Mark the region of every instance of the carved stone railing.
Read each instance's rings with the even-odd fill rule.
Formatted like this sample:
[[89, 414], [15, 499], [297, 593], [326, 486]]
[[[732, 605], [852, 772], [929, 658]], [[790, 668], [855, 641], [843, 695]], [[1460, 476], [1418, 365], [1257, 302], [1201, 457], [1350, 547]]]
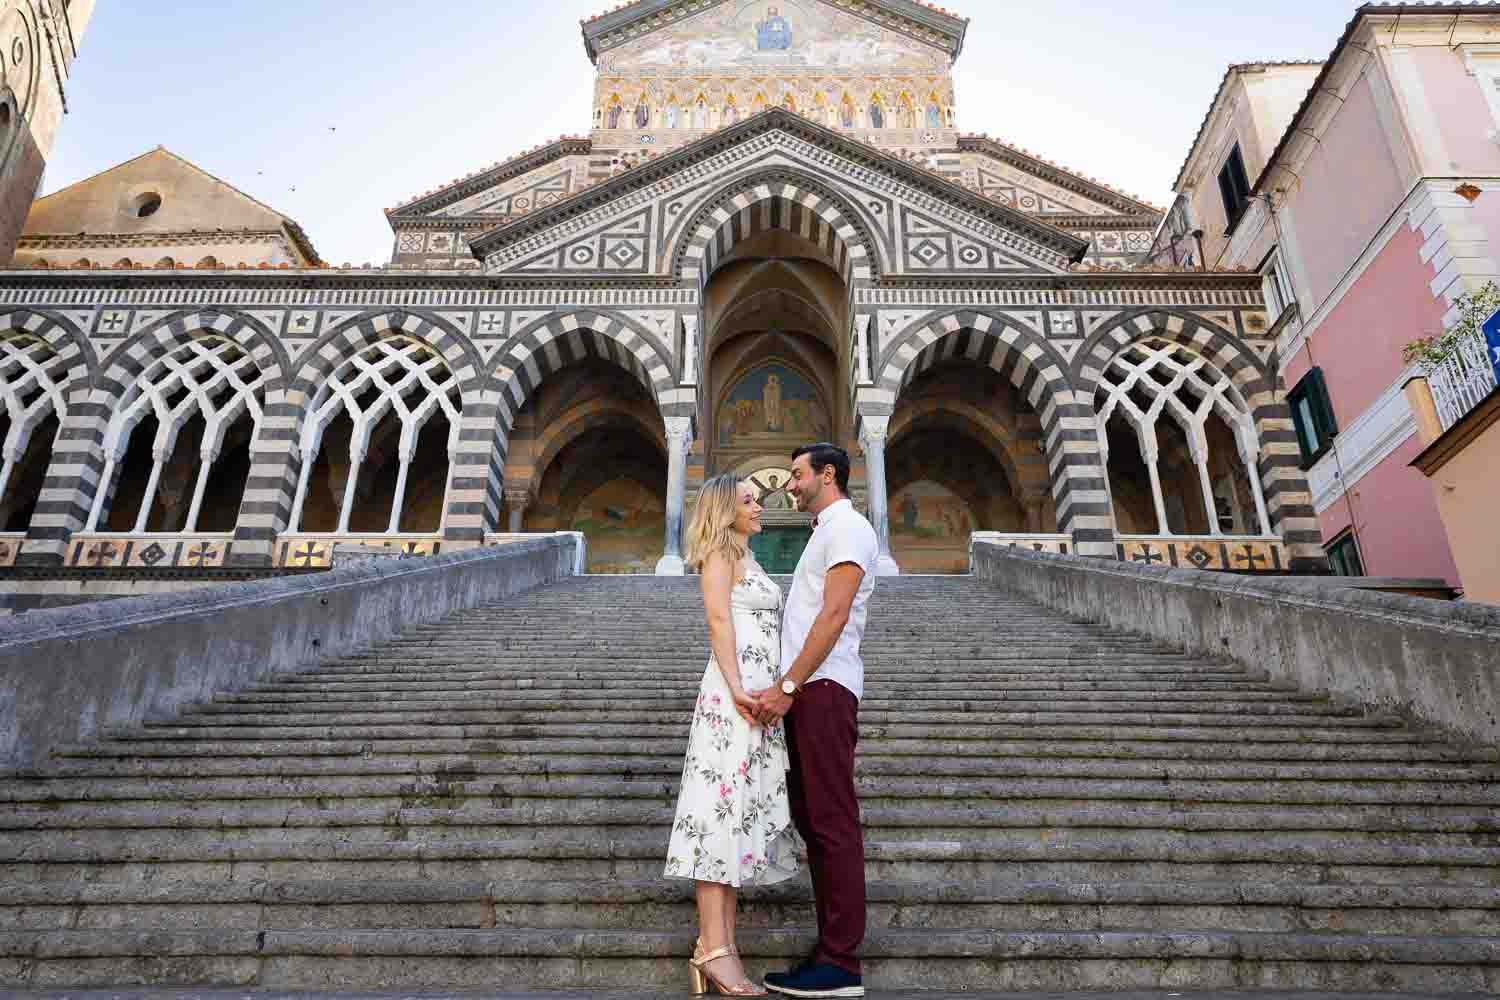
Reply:
[[367, 534], [298, 533], [279, 536], [273, 548], [274, 566], [285, 569], [326, 569], [332, 567], [335, 549], [341, 546], [351, 546], [397, 550], [401, 556], [413, 557], [437, 555], [444, 552], [474, 547], [445, 543], [442, 534]]
[[72, 568], [161, 570], [174, 569], [215, 569], [224, 567], [233, 547], [233, 535], [229, 533], [136, 534], [132, 533], [76, 533], [71, 537], [63, 565]]
[[[1287, 573], [1290, 565], [1288, 548], [1279, 536], [1121, 536], [1116, 538], [1116, 560], [1123, 562], [1212, 571], [1251, 573]], [[1064, 534], [1015, 534], [992, 532], [975, 532], [971, 537], [970, 550], [971, 560], [975, 545], [982, 543], [1013, 549], [1065, 555], [1074, 554], [1072, 537]]]
[[1197, 536], [1121, 535], [1116, 538], [1117, 559], [1122, 562], [1223, 572], [1284, 573], [1290, 570], [1290, 556], [1285, 542], [1279, 536], [1251, 536], [1217, 535]]

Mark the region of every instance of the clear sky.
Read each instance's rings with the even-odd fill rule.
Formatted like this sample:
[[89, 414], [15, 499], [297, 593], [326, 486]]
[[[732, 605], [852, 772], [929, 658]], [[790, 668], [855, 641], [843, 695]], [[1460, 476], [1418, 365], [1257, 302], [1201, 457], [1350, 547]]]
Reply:
[[[43, 186], [46, 193], [163, 145], [301, 222], [329, 263], [386, 262], [393, 241], [382, 209], [560, 135], [588, 133], [593, 72], [581, 42], [579, 21], [610, 6], [591, 0], [101, 0], [74, 69], [68, 116]], [[1352, 0], [1261, 0], [1254, 4], [1153, 0], [952, 0], [973, 23], [956, 70], [959, 129], [987, 133], [1166, 206], [1172, 183], [1228, 63], [1326, 57], [1356, 7]]]

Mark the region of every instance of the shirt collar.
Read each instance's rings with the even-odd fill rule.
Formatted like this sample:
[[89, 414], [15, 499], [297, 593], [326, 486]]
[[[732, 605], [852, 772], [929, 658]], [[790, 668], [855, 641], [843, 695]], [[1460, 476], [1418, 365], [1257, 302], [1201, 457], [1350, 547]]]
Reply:
[[843, 498], [831, 504], [813, 519], [813, 529], [816, 531], [822, 524], [827, 523], [832, 519], [836, 512], [839, 512], [842, 507], [848, 507], [852, 509], [852, 501], [848, 498]]

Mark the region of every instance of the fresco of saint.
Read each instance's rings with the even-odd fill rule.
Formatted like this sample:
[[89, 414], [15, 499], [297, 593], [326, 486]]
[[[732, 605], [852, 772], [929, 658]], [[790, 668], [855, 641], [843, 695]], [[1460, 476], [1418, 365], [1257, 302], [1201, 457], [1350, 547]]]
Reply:
[[767, 19], [756, 24], [757, 38], [757, 49], [762, 52], [791, 50], [792, 45], [792, 31], [790, 23], [785, 17], [781, 16], [777, 7], [772, 6], [768, 8]]

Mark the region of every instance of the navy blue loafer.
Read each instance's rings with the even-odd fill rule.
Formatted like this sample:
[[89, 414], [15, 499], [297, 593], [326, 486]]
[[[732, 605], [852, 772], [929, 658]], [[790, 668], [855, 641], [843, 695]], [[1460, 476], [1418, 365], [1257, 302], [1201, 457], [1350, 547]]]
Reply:
[[866, 995], [861, 978], [831, 964], [813, 963], [787, 973], [772, 973], [765, 976], [764, 984], [767, 989], [788, 996], [803, 998], [862, 998]]

